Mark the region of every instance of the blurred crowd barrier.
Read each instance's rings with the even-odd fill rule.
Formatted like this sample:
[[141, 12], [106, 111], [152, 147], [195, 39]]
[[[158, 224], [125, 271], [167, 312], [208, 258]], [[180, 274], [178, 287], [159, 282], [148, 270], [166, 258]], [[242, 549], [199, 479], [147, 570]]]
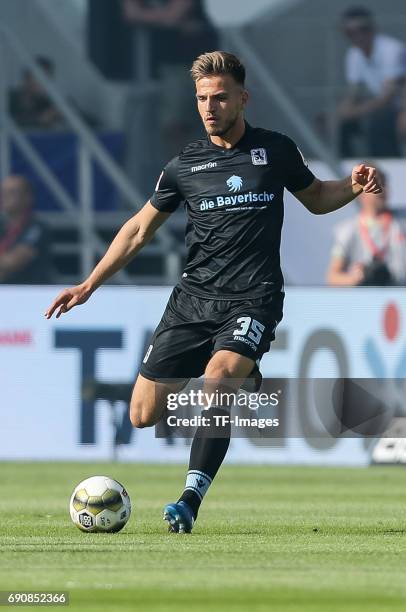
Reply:
[[[44, 321], [42, 314], [55, 295], [55, 287], [5, 287], [0, 287], [2, 310], [0, 326], [0, 354], [2, 389], [0, 401], [0, 459], [89, 460], [109, 459], [113, 455], [121, 460], [153, 462], [187, 462], [190, 440], [172, 437], [156, 439], [154, 428], [140, 431], [132, 429], [127, 414], [125, 396], [98, 398], [88, 390], [96, 384], [112, 384], [122, 388], [133, 383], [170, 293], [167, 287], [101, 288], [86, 306], [78, 308], [59, 320]], [[263, 375], [273, 380], [331, 378], [396, 379], [398, 385], [406, 379], [406, 289], [307, 289], [291, 288], [287, 291], [284, 319], [278, 329], [270, 353], [264, 356], [261, 365]], [[323, 434], [319, 420], [301, 430], [301, 415], [313, 413], [312, 399], [299, 394], [293, 402], [289, 402], [283, 415], [288, 420], [280, 438], [233, 437], [228, 461], [249, 463], [302, 463], [330, 465], [368, 465], [374, 442], [369, 438], [330, 438]], [[403, 416], [405, 388], [395, 390], [397, 415]], [[293, 435], [288, 424], [295, 423]]]

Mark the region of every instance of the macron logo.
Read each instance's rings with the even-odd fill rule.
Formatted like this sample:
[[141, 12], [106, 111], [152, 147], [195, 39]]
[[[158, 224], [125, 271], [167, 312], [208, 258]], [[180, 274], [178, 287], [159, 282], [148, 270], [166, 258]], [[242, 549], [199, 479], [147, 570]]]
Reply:
[[210, 169], [217, 167], [217, 162], [210, 162], [200, 165], [191, 167], [190, 169], [192, 173], [198, 172], [203, 170]]
[[242, 187], [243, 183], [242, 178], [238, 176], [234, 175], [233, 174], [226, 182], [227, 185], [229, 189], [229, 191], [234, 193], [240, 191]]

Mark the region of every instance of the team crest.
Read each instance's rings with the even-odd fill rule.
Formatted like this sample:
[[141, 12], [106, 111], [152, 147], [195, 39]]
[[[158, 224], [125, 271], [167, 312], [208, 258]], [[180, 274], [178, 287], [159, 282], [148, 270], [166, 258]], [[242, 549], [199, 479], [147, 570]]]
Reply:
[[251, 156], [253, 165], [266, 165], [268, 164], [267, 153], [265, 149], [263, 148], [257, 148], [255, 149], [251, 149]]

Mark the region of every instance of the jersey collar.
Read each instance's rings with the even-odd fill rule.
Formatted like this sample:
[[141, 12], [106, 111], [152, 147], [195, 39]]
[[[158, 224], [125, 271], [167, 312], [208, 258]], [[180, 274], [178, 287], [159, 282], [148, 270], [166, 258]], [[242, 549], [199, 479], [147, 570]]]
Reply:
[[229, 149], [215, 144], [212, 141], [209, 135], [207, 135], [207, 140], [209, 147], [216, 149], [216, 150], [226, 152], [241, 148], [249, 139], [253, 130], [253, 129], [247, 121], [245, 121], [245, 129], [244, 133], [238, 142], [234, 146]]

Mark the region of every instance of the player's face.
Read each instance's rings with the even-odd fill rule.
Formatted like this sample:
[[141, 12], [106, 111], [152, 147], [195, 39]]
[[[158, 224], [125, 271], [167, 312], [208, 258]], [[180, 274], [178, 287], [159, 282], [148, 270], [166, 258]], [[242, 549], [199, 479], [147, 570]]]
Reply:
[[223, 136], [234, 126], [238, 119], [242, 117], [243, 111], [247, 101], [248, 95], [246, 90], [229, 75], [219, 75], [217, 76], [205, 77], [196, 81], [196, 95], [199, 113], [208, 134], [214, 136]]

